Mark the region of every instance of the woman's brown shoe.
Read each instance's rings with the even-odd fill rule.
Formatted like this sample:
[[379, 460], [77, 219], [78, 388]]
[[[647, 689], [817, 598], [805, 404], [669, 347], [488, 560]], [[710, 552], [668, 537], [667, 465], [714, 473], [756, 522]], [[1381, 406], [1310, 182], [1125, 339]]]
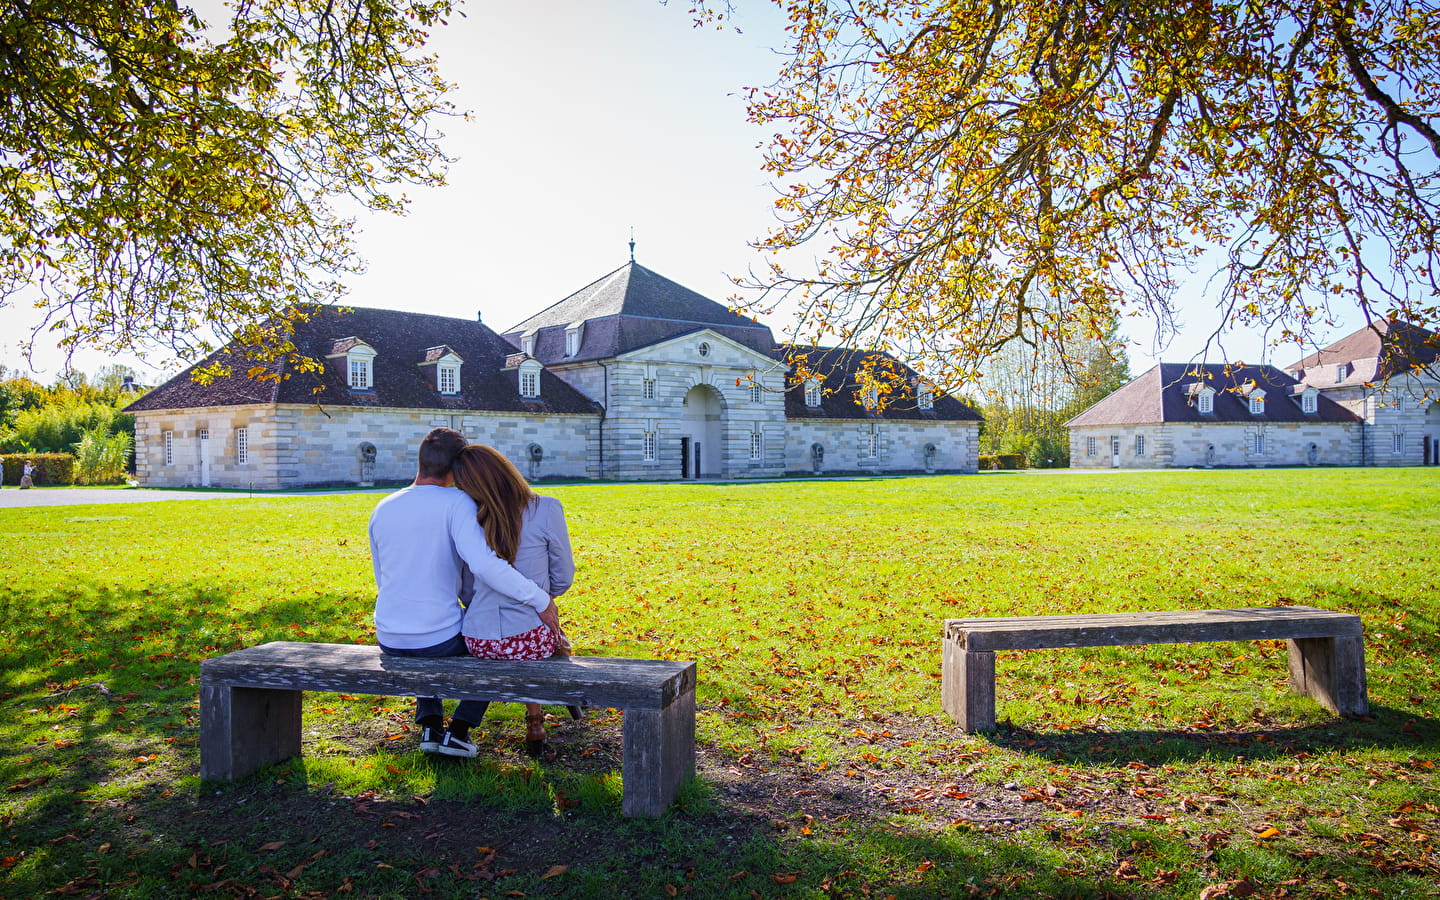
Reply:
[[528, 711], [525, 716], [526, 730], [525, 744], [527, 754], [534, 756], [541, 756], [548, 748], [546, 742], [546, 734], [543, 710], [532, 713]]

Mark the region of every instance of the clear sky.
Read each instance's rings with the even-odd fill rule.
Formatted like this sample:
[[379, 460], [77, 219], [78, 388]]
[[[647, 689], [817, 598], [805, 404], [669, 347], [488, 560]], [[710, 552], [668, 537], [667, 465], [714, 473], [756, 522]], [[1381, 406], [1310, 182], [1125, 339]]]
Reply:
[[[348, 304], [469, 317], [479, 314], [489, 326], [501, 331], [627, 262], [630, 228], [634, 228], [637, 262], [722, 303], [736, 291], [728, 276], [742, 275], [761, 258], [746, 245], [770, 227], [773, 192], [760, 168], [764, 132], [746, 122], [742, 88], [771, 82], [779, 62], [772, 48], [784, 46], [783, 17], [770, 3], [753, 0], [738, 4], [740, 31], [693, 28], [685, 0], [663, 5], [657, 0], [470, 0], [465, 15], [435, 33], [432, 44], [447, 78], [459, 84], [455, 104], [474, 113], [472, 119], [442, 122], [448, 153], [457, 159], [445, 188], [412, 192], [408, 216], [365, 215], [359, 246], [369, 270], [352, 281]], [[1129, 320], [1132, 372], [1139, 375], [1158, 356], [1183, 362], [1199, 351], [1212, 316], [1197, 277], [1182, 317], [1193, 324], [1161, 354], [1152, 346], [1153, 322]], [[28, 333], [28, 309], [0, 308], [0, 363], [22, 366], [16, 346]], [[1225, 357], [1258, 359], [1262, 342], [1244, 335], [1226, 341]], [[38, 380], [51, 381], [62, 363], [56, 352], [37, 353]], [[87, 372], [114, 360], [99, 352], [76, 356], [75, 366]], [[769, 320], [778, 335], [787, 321]]]

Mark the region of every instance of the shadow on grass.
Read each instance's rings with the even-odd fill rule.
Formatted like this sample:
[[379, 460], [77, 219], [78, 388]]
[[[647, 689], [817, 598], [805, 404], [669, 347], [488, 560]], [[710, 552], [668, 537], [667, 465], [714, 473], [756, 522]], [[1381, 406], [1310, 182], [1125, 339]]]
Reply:
[[1288, 727], [1202, 730], [1190, 729], [1031, 730], [1002, 723], [1001, 728], [988, 736], [997, 746], [1050, 759], [1105, 764], [1140, 762], [1153, 765], [1204, 760], [1260, 760], [1284, 758], [1299, 753], [1339, 749], [1433, 751], [1440, 746], [1440, 720], [1384, 706], [1372, 706], [1372, 715], [1360, 720], [1336, 719], [1327, 722]]

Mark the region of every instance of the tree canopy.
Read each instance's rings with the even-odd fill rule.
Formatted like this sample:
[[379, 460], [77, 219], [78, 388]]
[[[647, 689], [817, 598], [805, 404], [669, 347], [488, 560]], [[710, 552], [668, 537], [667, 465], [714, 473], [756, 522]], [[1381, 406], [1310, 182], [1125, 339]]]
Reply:
[[43, 332], [67, 349], [86, 343], [122, 351], [161, 347], [186, 356], [206, 349], [205, 338], [285, 339], [284, 322], [301, 304], [336, 300], [342, 276], [358, 267], [350, 239], [352, 222], [337, 212], [336, 201], [345, 197], [372, 209], [398, 211], [405, 204], [395, 185], [441, 183], [445, 164], [431, 119], [453, 112], [432, 58], [422, 52], [427, 29], [451, 13], [450, 0], [231, 0], [229, 21], [208, 23], [175, 0], [0, 0], [0, 305], [34, 300], [44, 311]]
[[[765, 164], [779, 187], [779, 225], [756, 245], [778, 257], [755, 281], [768, 290], [749, 309], [765, 313], [785, 298], [797, 301], [799, 338], [883, 347], [955, 384], [973, 380], [997, 349], [1016, 341], [1044, 347], [1077, 364], [1121, 315], [1149, 314], [1163, 331], [1175, 325], [1178, 285], [1196, 266], [1215, 265], [1223, 288], [1212, 329], [1264, 329], [1273, 340], [1311, 343], [1315, 325], [1357, 304], [1369, 320], [1388, 317], [1435, 329], [1440, 317], [1436, 276], [1440, 93], [1440, 14], [1432, 4], [1399, 0], [1177, 0], [1171, 4], [1095, 0], [776, 0], [789, 11], [791, 45], [775, 85], [750, 91], [750, 118], [775, 130]], [[801, 248], [814, 263], [792, 264]]]

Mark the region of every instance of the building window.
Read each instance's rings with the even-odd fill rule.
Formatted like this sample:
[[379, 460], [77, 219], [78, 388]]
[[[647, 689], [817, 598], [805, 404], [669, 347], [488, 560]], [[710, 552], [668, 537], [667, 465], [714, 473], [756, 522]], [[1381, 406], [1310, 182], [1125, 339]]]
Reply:
[[867, 440], [867, 455], [872, 458], [878, 458], [880, 446], [880, 435], [877, 427], [872, 425], [868, 433]]
[[197, 432], [197, 437], [199, 441], [204, 442], [209, 440], [209, 428], [200, 428]]
[[1265, 392], [1257, 389], [1250, 392], [1248, 403], [1249, 412], [1253, 415], [1263, 415], [1265, 410]]
[[916, 386], [917, 407], [921, 410], [929, 410], [933, 409], [933, 405], [934, 395], [932, 386], [924, 382], [919, 382]]
[[1097, 451], [1097, 438], [1092, 436], [1087, 438], [1087, 442], [1086, 446], [1087, 450], [1087, 456], [1094, 457]]
[[451, 365], [442, 365], [437, 368], [437, 380], [439, 392], [443, 394], [458, 394], [459, 367]]
[[521, 349], [524, 354], [528, 356], [534, 356], [535, 346], [535, 336], [532, 332], [531, 334], [522, 335], [521, 340]]
[[1348, 375], [1349, 364], [1337, 364], [1335, 368], [1335, 383], [1342, 383]]
[[241, 465], [248, 464], [248, 427], [243, 426], [236, 428], [235, 435], [236, 463]]
[[1317, 412], [1317, 395], [1312, 391], [1308, 391], [1303, 393], [1301, 398], [1302, 412], [1306, 414], [1313, 414]]
[[1213, 414], [1213, 392], [1209, 390], [1202, 390], [1199, 395], [1198, 400], [1198, 412], [1203, 415], [1208, 415]]
[[1403, 432], [1397, 432], [1392, 433], [1392, 452], [1395, 454], [1403, 454], [1405, 449], [1405, 436]]
[[352, 356], [349, 359], [349, 387], [358, 390], [367, 390], [372, 388], [371, 360]]
[[652, 378], [645, 378], [642, 382], [642, 397], [646, 400], [654, 400], [656, 397], [656, 380]]
[[174, 432], [169, 430], [163, 431], [163, 464], [171, 467], [174, 463]]
[[750, 438], [750, 459], [753, 461], [761, 460], [763, 453], [763, 433], [757, 430], [751, 433]]
[[755, 403], [760, 403], [764, 400], [762, 395], [763, 391], [762, 385], [755, 383], [751, 383], [748, 390], [750, 402]]
[[647, 431], [643, 433], [643, 459], [647, 462], [654, 462], [656, 459], [657, 436], [655, 431]]
[[812, 408], [818, 408], [821, 404], [821, 383], [819, 379], [812, 379], [806, 381], [804, 387], [804, 402], [807, 407]]
[[1253, 455], [1258, 456], [1264, 456], [1266, 452], [1265, 432], [1258, 432], [1254, 435], [1253, 448]]
[[533, 360], [528, 360], [521, 364], [519, 372], [519, 391], [522, 398], [533, 399], [540, 396], [540, 376], [541, 366]]
[[1142, 435], [1136, 435], [1135, 452], [1137, 457], [1145, 457], [1145, 437]]
[[699, 343], [697, 350], [699, 357], [708, 357], [711, 351], [711, 347], [709, 343], [703, 341]]

